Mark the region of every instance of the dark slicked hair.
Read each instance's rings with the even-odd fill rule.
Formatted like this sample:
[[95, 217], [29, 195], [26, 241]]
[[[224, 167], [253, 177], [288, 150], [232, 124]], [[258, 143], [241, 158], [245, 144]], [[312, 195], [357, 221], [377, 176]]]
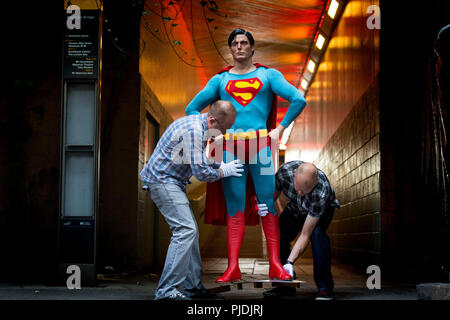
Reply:
[[[228, 38], [228, 44], [230, 48], [231, 46], [231, 44], [234, 39], [236, 36], [241, 34], [246, 36], [248, 39], [252, 47], [253, 45], [254, 47], [255, 41], [251, 33], [250, 32], [243, 29], [238, 28], [238, 29], [233, 30], [230, 34]], [[254, 54], [254, 50], [253, 49], [252, 55]]]

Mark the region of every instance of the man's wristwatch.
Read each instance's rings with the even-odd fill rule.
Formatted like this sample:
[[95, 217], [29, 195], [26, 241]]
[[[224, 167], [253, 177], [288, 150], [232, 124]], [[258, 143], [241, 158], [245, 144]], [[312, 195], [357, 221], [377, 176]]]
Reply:
[[289, 264], [294, 265], [294, 263], [288, 260], [286, 260], [286, 264]]

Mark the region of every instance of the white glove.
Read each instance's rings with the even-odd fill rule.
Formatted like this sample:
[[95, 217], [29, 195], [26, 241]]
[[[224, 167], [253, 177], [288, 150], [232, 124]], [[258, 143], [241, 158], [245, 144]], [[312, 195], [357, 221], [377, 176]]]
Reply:
[[259, 203], [257, 204], [258, 210], [258, 214], [262, 217], [266, 216], [268, 212], [268, 208], [266, 204], [264, 203]]
[[232, 176], [239, 177], [243, 175], [239, 172], [243, 172], [245, 170], [241, 167], [243, 166], [242, 163], [241, 164], [239, 160], [235, 160], [228, 163], [224, 163], [223, 160], [220, 167], [221, 168], [224, 174], [224, 178]]
[[293, 280], [294, 278], [294, 272], [293, 265], [289, 263], [285, 263], [287, 264], [283, 265], [283, 267], [291, 276]]

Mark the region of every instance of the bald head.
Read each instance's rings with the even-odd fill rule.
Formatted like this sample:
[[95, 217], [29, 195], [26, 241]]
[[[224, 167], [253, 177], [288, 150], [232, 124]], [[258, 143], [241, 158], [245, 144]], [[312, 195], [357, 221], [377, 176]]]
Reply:
[[316, 166], [312, 163], [304, 162], [296, 169], [295, 174], [294, 183], [294, 187], [297, 193], [302, 196], [311, 192], [318, 183], [318, 171]]
[[233, 105], [230, 101], [220, 100], [218, 100], [211, 104], [210, 109], [207, 114], [216, 117], [220, 122], [220, 120], [224, 120], [228, 117], [235, 117], [236, 115], [236, 111]]
[[233, 105], [230, 101], [218, 100], [212, 103], [208, 112], [208, 129], [216, 129], [220, 130], [225, 135], [226, 130], [232, 127], [235, 121], [236, 117], [236, 111]]

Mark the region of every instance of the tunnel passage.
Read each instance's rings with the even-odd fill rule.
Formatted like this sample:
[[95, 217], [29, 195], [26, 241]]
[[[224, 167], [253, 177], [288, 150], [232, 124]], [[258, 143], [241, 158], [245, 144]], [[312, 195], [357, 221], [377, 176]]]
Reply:
[[[442, 275], [447, 260], [448, 218], [445, 196], [447, 122], [448, 62], [447, 37], [444, 32], [437, 42], [439, 31], [449, 24], [449, 2], [433, 0], [421, 7], [407, 6], [391, 1], [338, 1], [343, 11], [336, 26], [326, 34], [317, 33], [330, 26], [320, 20], [327, 13], [331, 1], [214, 1], [179, 1], [175, 3], [146, 0], [140, 9], [128, 2], [104, 2], [101, 56], [100, 156], [99, 220], [96, 242], [96, 259], [99, 271], [106, 267], [145, 270], [163, 261], [170, 236], [166, 223], [150, 207], [138, 175], [149, 155], [147, 119], [154, 119], [155, 141], [175, 119], [183, 116], [186, 105], [214, 74], [231, 62], [226, 38], [232, 26], [240, 26], [252, 30], [256, 40], [254, 60], [279, 70], [289, 82], [305, 93], [308, 105], [290, 130], [289, 139], [280, 142], [279, 165], [293, 159], [313, 161], [328, 175], [342, 205], [329, 229], [334, 259], [363, 268], [370, 264], [381, 264], [384, 270], [410, 271]], [[1, 175], [7, 183], [2, 186], [0, 225], [3, 244], [14, 244], [4, 249], [6, 262], [1, 268], [20, 277], [24, 268], [39, 257], [44, 263], [29, 274], [28, 278], [51, 277], [56, 257], [59, 205], [60, 147], [61, 107], [61, 69], [63, 32], [57, 9], [48, 4], [46, 10], [52, 13], [44, 36], [39, 29], [16, 23], [17, 33], [8, 34], [15, 50], [4, 78], [6, 106], [0, 110], [3, 131]], [[367, 20], [375, 14], [366, 10], [371, 6], [382, 6], [382, 30], [367, 28]], [[261, 231], [256, 228], [244, 242], [264, 256], [264, 244]], [[23, 42], [19, 33], [52, 49], [28, 57], [30, 42]], [[201, 192], [191, 198], [199, 225], [202, 220]], [[200, 225], [202, 245], [221, 238]], [[70, 1], [88, 10], [99, 10], [96, 1]], [[280, 122], [288, 106], [286, 101], [278, 100]], [[325, 53], [315, 60], [316, 44], [320, 40]], [[16, 21], [34, 23], [37, 18], [22, 19], [18, 13]], [[205, 247], [205, 256], [214, 254]]]
[[[370, 15], [366, 8], [379, 5], [378, 1], [351, 1], [341, 2], [341, 14], [334, 26], [328, 12], [331, 1], [317, 1], [310, 11], [298, 4], [280, 5], [276, 10], [269, 6], [262, 8], [260, 13], [252, 13], [248, 23], [256, 40], [255, 60], [277, 69], [306, 95], [307, 106], [290, 130], [289, 138], [283, 141], [278, 165], [296, 159], [313, 162], [326, 173], [343, 208], [337, 210], [328, 232], [332, 240], [332, 257], [346, 263], [362, 267], [374, 264], [381, 264], [382, 239], [390, 237], [390, 229], [382, 230], [382, 223], [391, 217], [388, 213], [382, 217], [381, 211], [382, 191], [380, 173], [381, 168], [379, 95], [380, 85], [380, 33], [378, 28], [369, 29], [365, 26]], [[183, 116], [180, 112], [183, 101], [176, 101], [170, 91], [179, 91], [180, 86], [187, 90], [185, 104], [223, 64], [231, 62], [225, 41], [209, 47], [211, 51], [204, 51], [209, 63], [206, 68], [194, 68], [169, 52], [183, 48], [188, 57], [200, 43], [208, 48], [212, 39], [202, 33], [202, 16], [193, 2], [192, 12], [187, 12], [185, 7], [180, 9], [177, 19], [182, 19], [179, 26], [170, 29], [170, 35], [181, 40], [182, 46], [164, 47], [154, 38], [161, 35], [150, 28], [158, 23], [162, 30], [166, 26], [160, 23], [152, 12], [144, 16], [141, 29], [146, 46], [141, 57], [140, 68], [142, 79], [173, 117]], [[188, 191], [199, 224], [202, 255], [206, 257], [226, 257], [226, 228], [203, 224], [202, 205], [205, 187], [195, 182]], [[247, 227], [241, 257], [267, 257], [264, 238], [260, 226]], [[296, 13], [282, 24], [261, 26], [260, 21], [263, 17], [290, 14], [293, 9]], [[167, 65], [167, 59], [171, 59], [169, 65], [177, 76], [162, 79], [171, 83], [164, 85], [158, 76], [157, 65], [163, 62]], [[217, 27], [212, 40], [226, 39], [227, 31], [219, 25], [219, 21], [231, 22], [222, 17], [214, 16]], [[281, 121], [289, 105], [287, 101], [279, 98], [277, 122]], [[322, 52], [316, 45], [320, 35], [328, 35]], [[240, 6], [240, 14], [249, 14], [249, 8], [245, 3]], [[233, 13], [233, 4], [222, 5], [221, 10]], [[317, 58], [317, 53], [321, 59], [312, 66], [310, 61]], [[163, 235], [160, 245], [169, 239], [168, 235]], [[278, 206], [281, 211], [286, 203], [281, 200]], [[303, 86], [305, 80], [310, 80], [306, 91]], [[197, 57], [189, 63], [194, 65], [199, 62]], [[218, 51], [222, 54], [222, 58], [213, 57]], [[153, 44], [158, 50], [148, 51]], [[199, 21], [191, 27], [190, 21]], [[195, 81], [202, 83], [194, 88]], [[250, 23], [257, 25], [253, 30]]]

